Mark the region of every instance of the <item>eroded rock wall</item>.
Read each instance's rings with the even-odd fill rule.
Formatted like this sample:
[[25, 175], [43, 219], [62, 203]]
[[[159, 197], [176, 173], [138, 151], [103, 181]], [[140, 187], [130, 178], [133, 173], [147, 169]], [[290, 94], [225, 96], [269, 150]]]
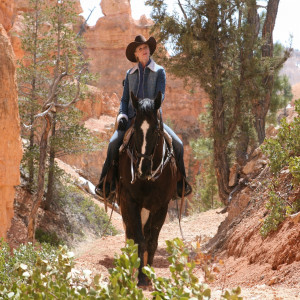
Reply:
[[6, 238], [6, 233], [10, 225], [13, 214], [13, 207], [15, 191], [14, 186], [18, 185], [20, 180], [19, 166], [22, 155], [22, 151], [20, 135], [20, 123], [17, 99], [17, 94], [15, 70], [15, 59], [12, 47], [8, 36], [4, 27], [0, 24], [0, 101], [0, 134], [1, 138], [0, 149], [0, 237]]
[[14, 12], [15, 5], [14, 1], [10, 0], [0, 0], [0, 22], [6, 31], [10, 30], [10, 29], [12, 26], [12, 20]]

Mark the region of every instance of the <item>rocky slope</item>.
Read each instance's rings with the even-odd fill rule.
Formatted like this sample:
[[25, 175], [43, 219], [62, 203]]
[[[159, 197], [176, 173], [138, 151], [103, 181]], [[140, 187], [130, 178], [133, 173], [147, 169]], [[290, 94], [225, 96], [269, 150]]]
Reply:
[[[281, 282], [300, 289], [299, 273], [300, 267], [300, 212], [295, 212], [288, 217], [278, 226], [278, 230], [272, 231], [264, 238], [261, 234], [261, 228], [263, 223], [269, 215], [266, 205], [270, 198], [271, 185], [274, 191], [281, 201], [289, 205], [300, 203], [300, 186], [293, 184], [292, 177], [287, 167], [282, 169], [276, 180], [279, 184], [274, 184], [275, 179], [270, 171], [267, 159], [258, 148], [252, 155], [248, 164], [243, 168], [236, 193], [233, 196], [227, 210], [229, 215], [221, 224], [216, 235], [210, 240], [206, 246], [214, 255], [227, 261], [226, 267], [221, 268], [227, 284], [234, 285], [248, 284], [253, 285], [274, 285]], [[293, 108], [294, 100], [289, 110], [287, 120], [292, 120], [296, 114]], [[294, 99], [300, 96], [295, 94]]]

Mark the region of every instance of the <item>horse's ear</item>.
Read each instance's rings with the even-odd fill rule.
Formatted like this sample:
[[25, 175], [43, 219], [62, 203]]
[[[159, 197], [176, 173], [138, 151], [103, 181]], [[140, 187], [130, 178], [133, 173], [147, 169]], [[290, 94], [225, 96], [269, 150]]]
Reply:
[[155, 102], [155, 106], [154, 106], [156, 110], [160, 108], [162, 99], [162, 95], [161, 91], [159, 91], [154, 101]]
[[138, 109], [138, 99], [131, 90], [131, 97], [133, 105], [135, 109]]

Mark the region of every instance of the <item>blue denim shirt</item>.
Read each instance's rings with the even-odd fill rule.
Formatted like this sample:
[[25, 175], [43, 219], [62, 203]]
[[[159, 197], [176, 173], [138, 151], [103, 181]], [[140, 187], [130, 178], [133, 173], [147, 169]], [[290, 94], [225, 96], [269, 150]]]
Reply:
[[[165, 71], [163, 67], [155, 63], [152, 58], [150, 62], [144, 69], [143, 92], [143, 98], [147, 98], [154, 99], [157, 95], [160, 90], [162, 93], [162, 102], [165, 94], [166, 76]], [[132, 101], [130, 96], [130, 92], [133, 91], [134, 95], [138, 96], [139, 83], [140, 77], [138, 64], [132, 68], [127, 71], [125, 80], [124, 85], [123, 94], [121, 100], [119, 112], [118, 120], [122, 117], [132, 119], [135, 115], [135, 110], [132, 104]]]

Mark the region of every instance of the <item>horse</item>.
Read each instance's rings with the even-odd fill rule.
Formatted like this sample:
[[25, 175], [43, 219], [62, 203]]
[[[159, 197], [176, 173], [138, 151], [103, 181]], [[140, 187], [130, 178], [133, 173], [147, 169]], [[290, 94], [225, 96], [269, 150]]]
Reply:
[[146, 98], [139, 101], [131, 91], [131, 97], [133, 105], [136, 111], [136, 115], [132, 130], [132, 134], [127, 145], [122, 145], [119, 154], [119, 176], [117, 184], [118, 186], [119, 204], [126, 234], [126, 238], [133, 239], [138, 246], [138, 255], [140, 259], [140, 266], [138, 272], [138, 286], [149, 286], [149, 281], [141, 269], [146, 265], [152, 265], [155, 252], [158, 245], [158, 237], [166, 217], [169, 203], [175, 194], [177, 181], [179, 174], [177, 169], [172, 147], [171, 139], [164, 130], [160, 107], [161, 106], [162, 96], [160, 91], [154, 100]]

